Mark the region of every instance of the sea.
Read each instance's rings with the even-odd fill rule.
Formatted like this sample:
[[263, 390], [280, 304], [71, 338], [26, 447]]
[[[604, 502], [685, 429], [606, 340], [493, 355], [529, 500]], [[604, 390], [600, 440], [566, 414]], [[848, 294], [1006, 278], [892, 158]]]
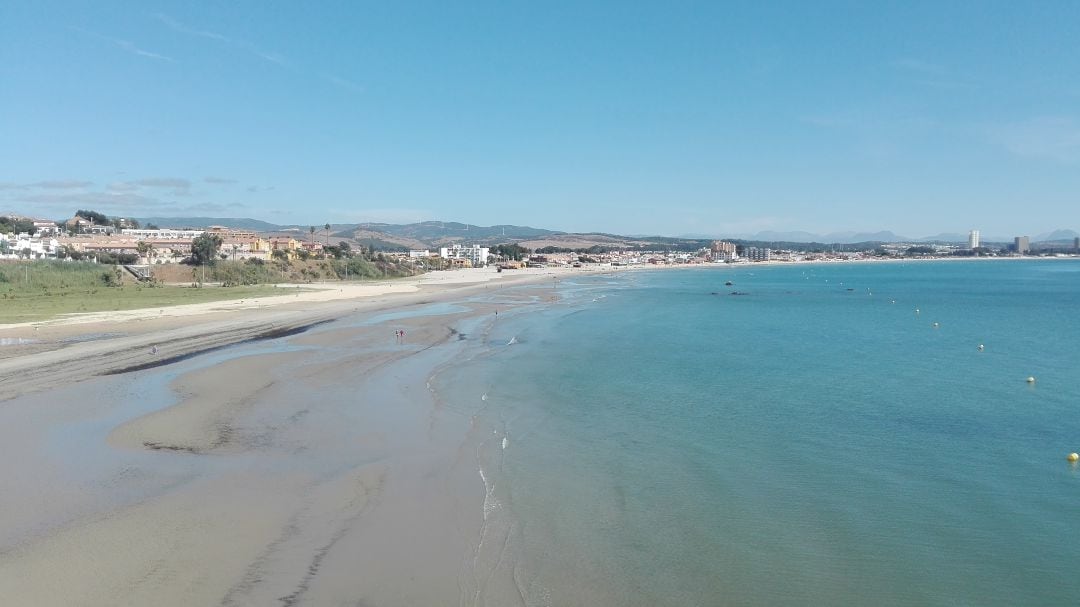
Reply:
[[432, 387], [441, 402], [471, 416], [479, 470], [485, 489], [484, 526], [474, 558], [477, 605], [1080, 605], [1080, 468], [1066, 460], [1080, 445], [1080, 261], [1063, 259], [718, 266], [668, 271], [625, 271], [599, 276], [571, 276], [531, 287], [532, 306], [502, 312], [484, 338], [471, 342], [451, 371], [438, 373]]

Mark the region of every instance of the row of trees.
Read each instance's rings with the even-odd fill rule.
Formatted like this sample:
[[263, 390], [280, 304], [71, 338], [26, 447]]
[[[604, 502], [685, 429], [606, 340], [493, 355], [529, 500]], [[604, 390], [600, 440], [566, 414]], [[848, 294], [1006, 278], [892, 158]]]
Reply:
[[[325, 244], [329, 246], [329, 238], [331, 226], [329, 223], [326, 223], [323, 228], [324, 229], [326, 241]], [[316, 226], [310, 226], [310, 230], [309, 232], [311, 236], [311, 241], [314, 242], [314, 237], [316, 230]]]
[[516, 243], [510, 244], [500, 244], [490, 250], [491, 254], [511, 260], [520, 261], [527, 257], [531, 254], [531, 250]]
[[26, 232], [32, 235], [37, 231], [32, 221], [13, 217], [0, 216], [0, 233], [10, 233], [14, 234]]
[[[118, 229], [125, 228], [136, 229], [140, 227], [139, 221], [132, 219], [127, 219], [116, 217], [110, 218], [105, 214], [91, 210], [80, 209], [76, 211], [75, 215], [93, 223], [95, 225], [110, 225]], [[146, 229], [157, 229], [157, 225], [148, 224]]]

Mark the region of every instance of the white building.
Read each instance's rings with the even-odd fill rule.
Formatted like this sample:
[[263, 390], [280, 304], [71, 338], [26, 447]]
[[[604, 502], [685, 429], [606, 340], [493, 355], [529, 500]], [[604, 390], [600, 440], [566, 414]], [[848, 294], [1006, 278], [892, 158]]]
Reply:
[[130, 229], [126, 228], [121, 231], [123, 235], [135, 238], [140, 240], [147, 239], [180, 239], [191, 240], [203, 234], [204, 230], [155, 229]]
[[747, 247], [744, 252], [746, 258], [751, 261], [771, 261], [772, 252], [770, 248]]
[[980, 247], [980, 234], [979, 230], [975, 229], [969, 232], [968, 243], [968, 249], [975, 249]]
[[736, 251], [737, 247], [734, 243], [723, 241], [714, 241], [711, 246], [712, 255], [714, 260], [721, 261], [733, 261], [738, 258]]
[[489, 248], [476, 245], [466, 246], [456, 245], [440, 248], [440, 257], [447, 259], [464, 259], [469, 261], [472, 267], [481, 267], [486, 265], [489, 252]]
[[43, 220], [34, 220], [33, 224], [36, 229], [35, 233], [39, 236], [55, 236], [59, 234], [59, 228], [55, 222]]
[[408, 250], [408, 258], [413, 259], [424, 259], [432, 256], [428, 250]]
[[59, 242], [54, 238], [43, 238], [37, 235], [31, 236], [25, 233], [21, 233], [12, 237], [0, 234], [0, 259], [26, 259], [37, 259], [56, 258], [59, 248]]

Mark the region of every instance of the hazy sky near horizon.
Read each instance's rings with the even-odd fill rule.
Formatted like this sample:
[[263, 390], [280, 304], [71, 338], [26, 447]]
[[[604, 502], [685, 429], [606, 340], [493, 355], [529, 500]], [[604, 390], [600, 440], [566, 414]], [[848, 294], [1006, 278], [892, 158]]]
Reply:
[[9, 0], [0, 5], [0, 210], [58, 218], [84, 207], [119, 216], [189, 216], [250, 217], [278, 223], [455, 221], [622, 233], [736, 235], [766, 230], [869, 231], [888, 229], [911, 237], [980, 228], [984, 235], [1011, 235], [1080, 226], [1080, 2], [444, 2], [53, 2]]

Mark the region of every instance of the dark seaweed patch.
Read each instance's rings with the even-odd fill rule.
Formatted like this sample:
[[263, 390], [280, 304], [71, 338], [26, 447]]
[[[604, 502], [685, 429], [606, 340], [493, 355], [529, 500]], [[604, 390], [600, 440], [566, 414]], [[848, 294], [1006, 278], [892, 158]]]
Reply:
[[179, 355], [157, 359], [116, 369], [109, 370], [99, 374], [104, 376], [121, 374], [164, 366], [192, 358], [196, 356], [232, 347], [265, 340], [293, 336], [307, 331], [312, 328], [333, 321], [329, 320], [322, 320], [300, 326], [289, 328], [272, 328], [253, 337], [233, 343], [218, 345], [205, 348]]

